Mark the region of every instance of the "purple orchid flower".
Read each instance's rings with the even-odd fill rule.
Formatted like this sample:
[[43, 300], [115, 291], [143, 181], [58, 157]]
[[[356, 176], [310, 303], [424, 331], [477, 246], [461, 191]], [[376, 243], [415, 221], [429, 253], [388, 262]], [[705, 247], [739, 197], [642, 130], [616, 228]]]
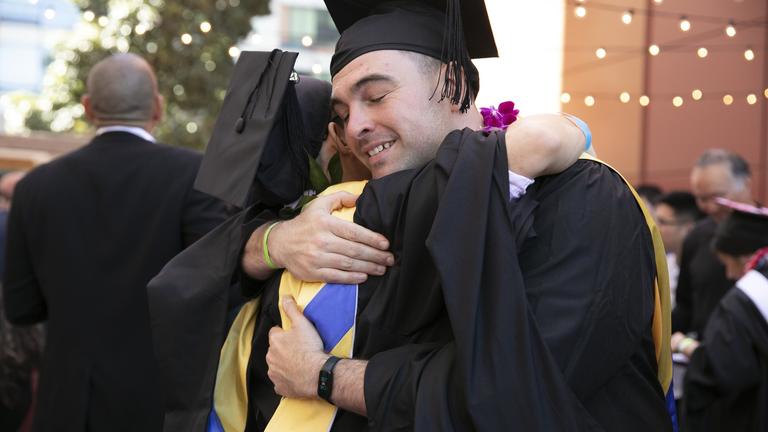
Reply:
[[511, 101], [501, 102], [498, 109], [493, 106], [485, 108], [481, 108], [480, 111], [484, 120], [483, 132], [490, 132], [496, 130], [504, 131], [511, 124], [516, 121], [520, 110], [515, 109], [515, 103]]

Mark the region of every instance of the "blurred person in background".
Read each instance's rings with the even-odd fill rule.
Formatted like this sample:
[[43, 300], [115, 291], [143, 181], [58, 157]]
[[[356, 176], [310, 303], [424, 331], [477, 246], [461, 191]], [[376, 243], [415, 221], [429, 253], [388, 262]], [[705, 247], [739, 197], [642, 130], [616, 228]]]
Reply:
[[655, 204], [655, 216], [664, 244], [667, 255], [667, 260], [670, 277], [670, 287], [673, 306], [675, 303], [675, 292], [677, 284], [681, 254], [684, 239], [704, 215], [698, 207], [695, 198], [691, 193], [684, 191], [674, 191], [661, 196]]
[[718, 257], [724, 263], [728, 278], [738, 280], [721, 300], [712, 313], [704, 331], [702, 341], [689, 337], [673, 336], [672, 343], [676, 351], [691, 358], [685, 380], [685, 396], [686, 430], [699, 432], [716, 431], [739, 432], [768, 430], [768, 209], [722, 199], [718, 201], [732, 213], [718, 226], [712, 245]]
[[157, 143], [150, 133], [162, 117], [162, 101], [153, 70], [145, 60], [133, 54], [115, 54], [97, 63], [87, 77], [87, 93], [82, 99], [86, 115], [97, 129], [92, 141], [80, 149], [31, 171], [18, 185], [8, 223], [7, 260], [3, 286], [7, 320], [18, 325], [47, 322], [47, 337], [33, 426], [35, 431], [150, 431], [161, 430], [163, 389], [159, 388], [149, 325], [146, 284], [170, 259], [224, 220], [224, 204], [191, 188], [202, 158], [198, 153]]
[[662, 190], [659, 186], [651, 184], [640, 184], [636, 189], [636, 191], [641, 198], [648, 209], [654, 214], [655, 206], [656, 204], [663, 194]]
[[695, 164], [691, 174], [691, 187], [698, 206], [707, 216], [696, 225], [684, 240], [680, 260], [680, 271], [676, 292], [676, 305], [672, 314], [672, 333], [688, 334], [696, 338], [702, 332], [709, 316], [722, 297], [734, 284], [726, 276], [725, 268], [711, 249], [711, 243], [719, 223], [727, 217], [731, 210], [716, 203], [716, 198], [720, 197], [743, 203], [754, 203], [751, 191], [751, 177], [749, 165], [741, 156], [724, 149], [712, 149], [703, 153]]
[[[32, 412], [39, 367], [44, 340], [44, 330], [42, 325], [19, 327], [11, 325], [7, 320], [4, 313], [2, 293], [0, 293], [0, 431], [25, 431], [30, 429], [29, 417]], [[0, 177], [0, 278], [3, 272], [5, 257], [5, 245], [7, 217], [16, 184], [27, 173], [23, 171], [11, 171]]]

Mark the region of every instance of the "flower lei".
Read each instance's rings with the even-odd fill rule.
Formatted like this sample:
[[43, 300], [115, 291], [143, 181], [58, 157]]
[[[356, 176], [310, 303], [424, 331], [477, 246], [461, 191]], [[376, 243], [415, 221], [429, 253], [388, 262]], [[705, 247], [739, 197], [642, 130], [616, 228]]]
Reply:
[[509, 125], [515, 122], [518, 118], [519, 110], [515, 108], [514, 102], [510, 101], [506, 101], [501, 103], [497, 109], [493, 106], [482, 108], [481, 107], [480, 112], [483, 117], [484, 123], [483, 132], [501, 131], [505, 131]]

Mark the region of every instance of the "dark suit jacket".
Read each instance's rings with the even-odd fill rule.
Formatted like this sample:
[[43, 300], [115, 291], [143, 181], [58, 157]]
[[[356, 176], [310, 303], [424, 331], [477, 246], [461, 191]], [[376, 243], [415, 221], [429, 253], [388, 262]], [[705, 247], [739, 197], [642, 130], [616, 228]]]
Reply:
[[85, 147], [32, 171], [18, 184], [9, 220], [6, 271], [4, 279], [5, 304], [9, 320], [17, 324], [29, 324], [47, 320], [47, 347], [44, 355], [35, 424], [35, 431], [151, 431], [160, 429], [162, 421], [162, 391], [158, 383], [149, 325], [146, 284], [170, 259], [223, 220], [225, 207], [220, 202], [191, 188], [202, 158], [197, 153], [147, 141], [127, 132], [109, 132], [97, 137]]

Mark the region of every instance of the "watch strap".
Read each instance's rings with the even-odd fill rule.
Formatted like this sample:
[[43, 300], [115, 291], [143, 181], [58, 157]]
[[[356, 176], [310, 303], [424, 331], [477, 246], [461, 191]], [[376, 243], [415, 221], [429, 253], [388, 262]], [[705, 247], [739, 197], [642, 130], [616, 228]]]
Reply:
[[333, 387], [333, 371], [336, 365], [341, 359], [341, 358], [334, 356], [330, 356], [323, 365], [319, 373], [317, 392], [318, 396], [331, 404], [331, 395]]

